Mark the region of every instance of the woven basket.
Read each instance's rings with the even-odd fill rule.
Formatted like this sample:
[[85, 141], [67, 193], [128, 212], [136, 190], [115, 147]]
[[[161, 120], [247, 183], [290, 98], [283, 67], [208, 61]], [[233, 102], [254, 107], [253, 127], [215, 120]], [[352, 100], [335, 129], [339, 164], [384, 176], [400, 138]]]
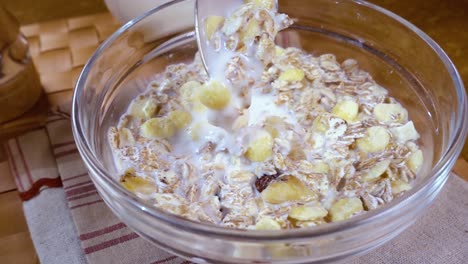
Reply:
[[7, 138], [44, 125], [48, 111], [69, 112], [70, 102], [75, 84], [84, 65], [103, 40], [120, 27], [120, 23], [109, 13], [101, 13], [91, 15], [50, 21], [21, 26], [21, 30], [29, 42], [31, 56], [39, 74], [44, 93], [40, 101], [29, 111], [18, 119], [0, 125], [0, 141]]

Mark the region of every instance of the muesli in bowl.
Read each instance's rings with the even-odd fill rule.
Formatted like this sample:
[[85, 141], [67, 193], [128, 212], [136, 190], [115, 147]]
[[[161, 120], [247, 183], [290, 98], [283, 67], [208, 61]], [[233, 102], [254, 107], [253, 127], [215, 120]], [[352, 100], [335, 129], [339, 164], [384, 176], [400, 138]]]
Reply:
[[334, 54], [313, 55], [297, 48], [282, 48], [274, 43], [277, 33], [294, 23], [287, 15], [277, 13], [273, 1], [252, 1], [243, 5], [227, 17], [212, 16], [206, 19], [205, 31], [219, 57], [216, 74], [209, 78], [198, 56], [192, 62], [170, 65], [152, 81], [147, 90], [134, 99], [118, 124], [110, 129], [109, 137], [117, 161], [124, 172], [120, 179], [123, 186], [141, 198], [168, 212], [194, 220], [231, 228], [250, 229], [286, 229], [314, 226], [344, 220], [377, 208], [410, 190], [423, 162], [423, 153], [419, 146], [419, 135], [407, 110], [351, 58], [338, 62]]
[[[260, 74], [253, 76], [257, 85], [237, 86], [218, 78], [219, 85], [205, 74], [198, 56], [193, 24], [174, 23], [195, 20], [187, 15], [179, 20], [181, 10], [194, 4], [193, 0], [176, 0], [160, 6], [129, 22], [102, 44], [83, 69], [74, 92], [72, 122], [77, 146], [100, 195], [112, 211], [128, 226], [141, 236], [167, 251], [198, 263], [319, 263], [343, 260], [369, 251], [392, 239], [416, 221], [432, 203], [444, 185], [466, 139], [468, 106], [464, 88], [455, 68], [441, 48], [425, 34], [403, 19], [388, 11], [364, 1], [295, 0], [279, 1], [279, 11], [288, 14], [295, 23], [278, 33], [282, 41], [270, 51], [272, 63], [260, 64]], [[398, 140], [398, 127], [412, 130], [411, 121], [416, 130], [412, 138]], [[214, 18], [214, 34], [223, 34], [224, 21], [218, 26]], [[262, 81], [263, 70], [272, 68], [272, 72]], [[313, 107], [312, 116], [299, 116], [307, 111]], [[206, 126], [220, 133], [206, 134]], [[193, 91], [184, 99], [182, 90]], [[270, 35], [262, 40], [271, 44]], [[332, 215], [345, 219], [333, 221]], [[200, 93], [216, 95], [200, 97]], [[370, 146], [380, 146], [375, 152]], [[237, 106], [241, 111], [230, 111]]]

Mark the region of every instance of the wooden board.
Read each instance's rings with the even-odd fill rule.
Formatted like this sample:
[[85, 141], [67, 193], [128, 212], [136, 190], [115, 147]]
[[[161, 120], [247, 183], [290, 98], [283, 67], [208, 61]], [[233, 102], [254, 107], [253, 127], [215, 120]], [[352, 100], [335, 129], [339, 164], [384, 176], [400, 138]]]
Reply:
[[465, 180], [468, 181], [468, 163], [465, 159], [461, 158], [459, 159], [458, 159], [453, 169], [453, 172]]
[[11, 191], [6, 193], [0, 194], [0, 263], [23, 263], [27, 264], [38, 263], [36, 254], [29, 232], [23, 211], [22, 203], [17, 192], [15, 191]]
[[30, 264], [40, 264], [37, 256], [32, 242], [28, 231], [24, 231], [8, 236], [0, 237], [0, 263]]

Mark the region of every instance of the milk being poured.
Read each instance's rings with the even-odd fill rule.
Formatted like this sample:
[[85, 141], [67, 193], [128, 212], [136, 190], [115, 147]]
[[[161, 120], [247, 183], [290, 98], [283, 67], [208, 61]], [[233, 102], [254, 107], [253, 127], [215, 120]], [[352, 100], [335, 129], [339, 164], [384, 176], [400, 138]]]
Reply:
[[[256, 57], [257, 47], [254, 41], [248, 44], [242, 52], [229, 49], [227, 44], [229, 40], [227, 36], [222, 34], [222, 30], [216, 33], [217, 42], [209, 41], [206, 37], [205, 32], [201, 30], [202, 37], [201, 41], [206, 41], [205, 49], [201, 50], [208, 68], [211, 81], [218, 81], [225, 85], [228, 89], [231, 97], [229, 104], [223, 110], [218, 110], [206, 109], [200, 113], [192, 111], [193, 120], [192, 127], [196, 125], [200, 132], [201, 138], [195, 142], [185, 134], [179, 135], [174, 142], [175, 145], [174, 152], [198, 151], [209, 142], [214, 142], [217, 146], [217, 150], [224, 150], [231, 154], [240, 155], [241, 148], [239, 146], [243, 141], [242, 136], [236, 134], [231, 128], [234, 121], [242, 114], [248, 115], [248, 126], [259, 128], [268, 116], [275, 116], [286, 119], [290, 122], [296, 123], [294, 115], [286, 106], [280, 106], [275, 103], [276, 95], [272, 92], [268, 93], [264, 93], [259, 89], [252, 89], [254, 84], [261, 81], [261, 77], [264, 71], [265, 66], [261, 60]], [[244, 66], [244, 68], [247, 79], [232, 83], [226, 76], [226, 72], [228, 65], [237, 57]], [[224, 7], [225, 13], [221, 15], [227, 17], [234, 12], [244, 1], [239, 1], [238, 5], [233, 5], [229, 7]], [[284, 19], [284, 15], [276, 14], [276, 9], [268, 11], [270, 16], [274, 17], [275, 23], [280, 23], [281, 19]], [[243, 87], [247, 87], [250, 93], [244, 96], [240, 90]], [[253, 129], [251, 133], [256, 133]]]

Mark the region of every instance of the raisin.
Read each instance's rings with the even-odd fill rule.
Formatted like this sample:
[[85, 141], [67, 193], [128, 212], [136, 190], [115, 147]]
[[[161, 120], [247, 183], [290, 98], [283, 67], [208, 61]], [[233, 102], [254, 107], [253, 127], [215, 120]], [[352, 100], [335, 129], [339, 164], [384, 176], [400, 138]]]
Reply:
[[279, 177], [279, 172], [278, 174], [270, 175], [264, 175], [256, 180], [255, 182], [255, 186], [258, 191], [261, 192], [268, 187], [269, 184], [274, 180]]

